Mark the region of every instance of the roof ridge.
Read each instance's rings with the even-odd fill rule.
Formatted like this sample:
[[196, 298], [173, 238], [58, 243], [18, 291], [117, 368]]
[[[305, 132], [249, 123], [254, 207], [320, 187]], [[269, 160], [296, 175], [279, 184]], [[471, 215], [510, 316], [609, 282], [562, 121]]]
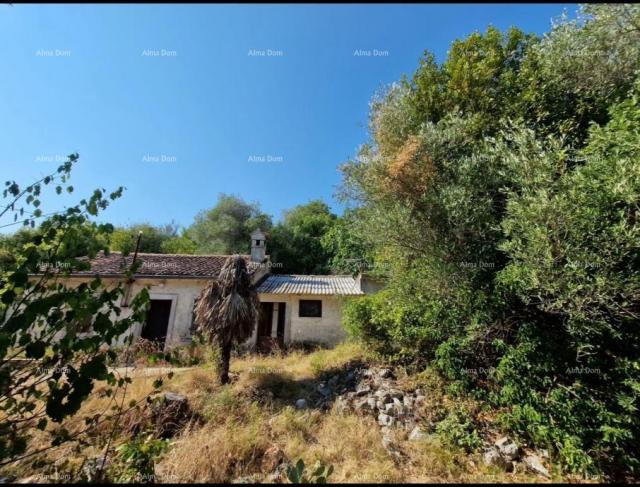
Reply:
[[[137, 256], [144, 255], [165, 256], [188, 257], [230, 257], [234, 255], [239, 255], [242, 257], [250, 257], [250, 254], [185, 254], [163, 253], [138, 252]], [[124, 256], [121, 251], [110, 251], [109, 255], [113, 254], [122, 255]], [[134, 254], [132, 252], [125, 256], [128, 257]]]

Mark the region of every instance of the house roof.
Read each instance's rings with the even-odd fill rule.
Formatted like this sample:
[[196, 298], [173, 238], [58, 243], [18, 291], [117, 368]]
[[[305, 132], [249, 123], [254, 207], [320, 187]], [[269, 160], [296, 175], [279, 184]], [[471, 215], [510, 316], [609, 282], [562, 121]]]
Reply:
[[[140, 264], [134, 276], [141, 277], [186, 278], [216, 278], [229, 255], [197, 255], [138, 253], [137, 260]], [[74, 272], [73, 275], [84, 276], [98, 275], [103, 276], [122, 276], [125, 270], [131, 266], [133, 254], [124, 256], [119, 252], [112, 252], [107, 255], [101, 252], [90, 261], [92, 267], [88, 270]], [[246, 262], [249, 273], [253, 274], [258, 267], [251, 262], [249, 255], [242, 255]]]
[[283, 294], [314, 295], [360, 295], [364, 294], [360, 287], [354, 278], [350, 276], [338, 275], [268, 275], [259, 285], [257, 289], [258, 293]]

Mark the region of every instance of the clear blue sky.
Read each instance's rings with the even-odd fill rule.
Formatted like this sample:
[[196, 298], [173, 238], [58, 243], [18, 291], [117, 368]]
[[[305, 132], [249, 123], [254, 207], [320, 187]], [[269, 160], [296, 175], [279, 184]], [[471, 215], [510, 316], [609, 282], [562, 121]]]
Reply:
[[[77, 200], [99, 185], [109, 190], [123, 184], [127, 189], [124, 195], [101, 218], [119, 225], [140, 222], [190, 224], [199, 210], [213, 206], [220, 191], [261, 203], [262, 209], [278, 220], [283, 210], [319, 197], [339, 213], [342, 209], [333, 197], [340, 178], [337, 166], [352, 156], [367, 137], [368, 104], [375, 90], [414, 70], [424, 49], [431, 50], [441, 62], [453, 40], [493, 25], [503, 30], [514, 24], [528, 32], [543, 33], [565, 8], [572, 15], [577, 8], [571, 4], [506, 5], [4, 5], [0, 5], [0, 118], [4, 121], [0, 135], [0, 164], [3, 178], [27, 183], [57, 167], [56, 158], [77, 151], [81, 159], [72, 176]], [[44, 212], [59, 210], [69, 201], [54, 197], [43, 200]], [[381, 56], [353, 56], [357, 50], [387, 52]], [[265, 51], [266, 56], [250, 55], [250, 50]]]

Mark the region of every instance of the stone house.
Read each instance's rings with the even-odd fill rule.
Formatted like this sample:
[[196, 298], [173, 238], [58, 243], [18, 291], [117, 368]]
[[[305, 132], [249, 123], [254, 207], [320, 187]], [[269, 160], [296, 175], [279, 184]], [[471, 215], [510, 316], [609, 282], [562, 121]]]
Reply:
[[[342, 307], [346, 298], [364, 295], [360, 279], [342, 275], [279, 275], [270, 273], [273, 266], [266, 252], [266, 237], [259, 229], [251, 235], [251, 255], [244, 255], [251, 278], [257, 289], [260, 302], [260, 316], [252, 337], [247, 344], [251, 349], [268, 349], [277, 344], [281, 346], [296, 342], [312, 342], [332, 347], [346, 337], [341, 324]], [[145, 325], [140, 324], [131, 331], [135, 335], [165, 343], [165, 348], [190, 343], [193, 323], [195, 300], [209, 280], [217, 277], [228, 256], [224, 255], [195, 255], [138, 253], [136, 258], [140, 265], [128, 287], [127, 294], [129, 298], [148, 286], [151, 301]], [[99, 275], [107, 285], [123, 281], [125, 269], [131, 266], [133, 255], [124, 256], [116, 251], [108, 255], [100, 254], [91, 260], [91, 269], [77, 272], [69, 277], [70, 284], [83, 282]], [[127, 303], [123, 302], [122, 307], [126, 309]]]

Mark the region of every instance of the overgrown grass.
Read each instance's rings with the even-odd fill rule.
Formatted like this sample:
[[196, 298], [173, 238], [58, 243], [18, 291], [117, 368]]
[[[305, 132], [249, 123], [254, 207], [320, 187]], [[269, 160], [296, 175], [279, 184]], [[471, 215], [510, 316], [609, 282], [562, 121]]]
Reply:
[[[506, 474], [483, 466], [478, 454], [469, 455], [463, 449], [433, 440], [409, 443], [405, 433], [398, 433], [396, 443], [403, 456], [400, 461], [391, 457], [382, 445], [380, 430], [374, 418], [350, 414], [340, 414], [334, 409], [327, 412], [294, 409], [295, 400], [306, 395], [322, 376], [354, 363], [369, 363], [375, 359], [362, 345], [347, 343], [330, 350], [319, 350], [309, 353], [298, 351], [271, 356], [249, 355], [232, 360], [232, 383], [224, 386], [218, 385], [216, 373], [209, 367], [199, 367], [177, 373], [162, 389], [186, 395], [192, 408], [204, 421], [192, 424], [172, 441], [170, 449], [160, 460], [156, 468], [156, 481], [161, 482], [229, 482], [239, 479], [268, 482], [285, 480], [273, 475], [286, 463], [303, 459], [306, 465], [314, 465], [316, 461], [335, 467], [329, 482], [365, 483], [430, 482], [501, 482], [540, 481], [540, 478], [522, 474]], [[424, 373], [399, 378], [401, 384], [425, 389], [429, 408], [444, 408], [438, 414], [440, 420], [451, 406], [434, 376]], [[94, 455], [99, 453], [89, 448], [78, 453], [67, 447], [48, 453], [43, 460], [50, 465], [64, 455], [73, 460], [68, 468], [80, 466], [82, 455]], [[152, 389], [154, 377], [135, 377], [127, 392], [127, 400], [144, 398]], [[107, 399], [96, 394], [74, 419], [79, 427], [85, 415], [94, 414], [107, 404]], [[35, 472], [24, 464], [22, 470], [13, 472], [20, 478]], [[119, 445], [128, 438], [118, 437], [115, 443]]]

